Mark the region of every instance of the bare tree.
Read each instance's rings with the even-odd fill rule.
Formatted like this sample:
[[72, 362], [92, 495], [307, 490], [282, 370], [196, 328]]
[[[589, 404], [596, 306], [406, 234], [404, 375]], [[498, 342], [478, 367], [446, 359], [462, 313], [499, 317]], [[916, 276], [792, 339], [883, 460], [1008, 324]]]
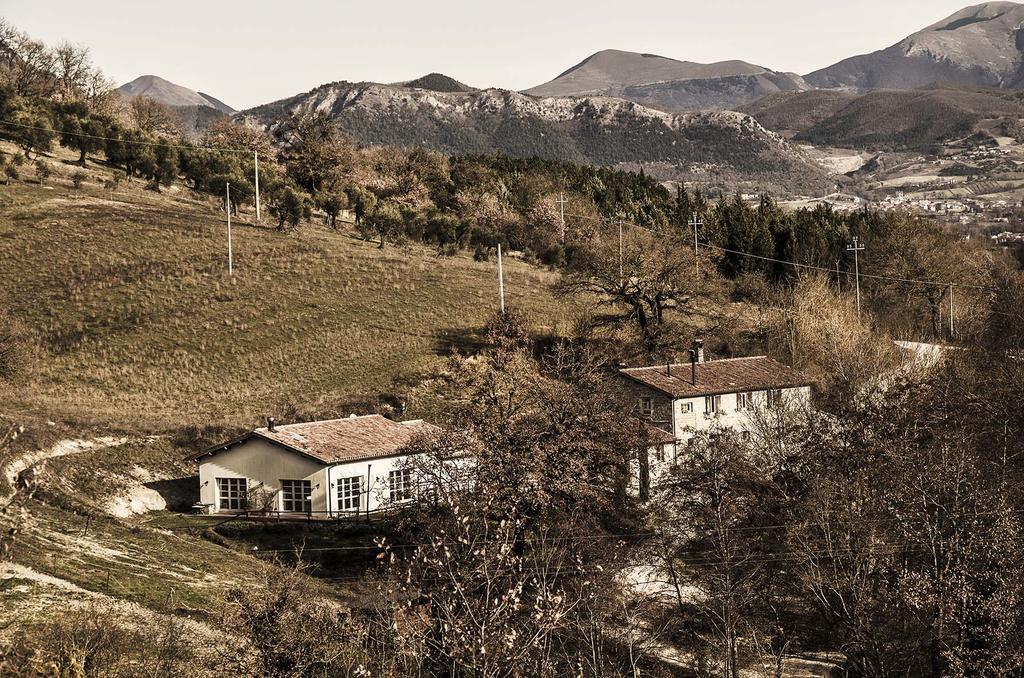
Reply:
[[697, 642], [717, 658], [722, 676], [737, 678], [745, 662], [742, 651], [744, 637], [772, 637], [772, 645], [779, 645], [778, 623], [772, 620], [773, 602], [781, 599], [779, 553], [785, 532], [757, 529], [775, 522], [772, 497], [778, 492], [765, 469], [757, 468], [741, 438], [733, 431], [715, 431], [692, 440], [682, 461], [662, 483], [650, 518], [661, 534], [656, 549], [661, 567], [675, 586], [677, 607], [682, 615], [695, 610], [702, 623], [697, 627]]
[[626, 325], [636, 330], [646, 351], [655, 355], [665, 342], [671, 343], [670, 330], [673, 313], [688, 318], [709, 313], [708, 302], [721, 291], [720, 280], [712, 264], [707, 260], [701, 260], [700, 273], [691, 247], [672, 233], [652, 233], [631, 231], [624, 234], [621, 256], [617, 237], [596, 237], [572, 257], [568, 274], [561, 286], [561, 292], [568, 295], [593, 294], [609, 312], [594, 318], [599, 324]]
[[171, 109], [165, 105], [155, 100], [145, 96], [136, 96], [131, 98], [129, 106], [129, 115], [134, 126], [144, 134], [168, 134], [174, 136], [178, 135], [180, 131], [177, 118]]
[[56, 92], [55, 64], [55, 55], [46, 45], [31, 38], [5, 20], [0, 19], [0, 77], [5, 84], [9, 85], [17, 96], [30, 97], [50, 97]]

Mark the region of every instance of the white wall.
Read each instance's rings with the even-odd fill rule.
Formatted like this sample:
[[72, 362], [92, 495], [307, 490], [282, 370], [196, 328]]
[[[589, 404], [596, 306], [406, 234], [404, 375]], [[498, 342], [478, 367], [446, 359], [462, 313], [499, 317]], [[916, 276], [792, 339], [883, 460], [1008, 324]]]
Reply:
[[[742, 431], [751, 429], [750, 412], [737, 410], [738, 394], [721, 394], [719, 412], [715, 415], [707, 415], [705, 397], [675, 400], [671, 405], [674, 409], [675, 435], [678, 440], [686, 440], [692, 437], [694, 433], [708, 430], [715, 427], [722, 428], [731, 428]], [[807, 405], [810, 401], [810, 387], [782, 389], [783, 402], [788, 406]], [[768, 399], [767, 391], [755, 391], [753, 397], [753, 407], [762, 408], [767, 407]], [[691, 412], [687, 414], [683, 412], [685, 404], [690, 404]]]
[[305, 479], [310, 481], [312, 492], [312, 511], [319, 517], [355, 511], [340, 512], [337, 487], [339, 478], [359, 476], [361, 480], [362, 497], [360, 503], [360, 512], [366, 512], [368, 503], [370, 512], [393, 505], [389, 495], [389, 473], [407, 464], [407, 457], [393, 457], [328, 466], [258, 438], [251, 439], [230, 449], [201, 459], [199, 468], [200, 484], [200, 502], [212, 507], [210, 512], [220, 512], [216, 478], [247, 478], [249, 491], [261, 484], [268, 491], [278, 493], [272, 505], [272, 510], [281, 510], [280, 480]]
[[312, 483], [312, 511], [326, 511], [325, 465], [272, 444], [260, 438], [252, 438], [230, 449], [201, 459], [199, 468], [200, 482], [200, 502], [212, 506], [211, 512], [218, 512], [217, 478], [247, 478], [250, 492], [260, 484], [268, 491], [278, 493], [272, 508], [278, 510], [282, 508], [280, 494], [280, 480], [307, 479]]
[[394, 505], [389, 494], [389, 475], [391, 471], [407, 467], [409, 458], [405, 456], [397, 456], [363, 461], [351, 462], [330, 467], [328, 474], [330, 481], [330, 509], [332, 514], [343, 513], [354, 513], [354, 511], [340, 511], [339, 506], [337, 488], [340, 478], [360, 476], [363, 495], [360, 502], [360, 512], [367, 512], [367, 501], [371, 512]]
[[[647, 451], [648, 481], [652, 493], [658, 484], [680, 460], [681, 447], [697, 433], [717, 427], [746, 431], [751, 430], [753, 423], [749, 411], [737, 411], [738, 394], [722, 394], [718, 414], [709, 416], [705, 414], [706, 405], [704, 397], [674, 400], [672, 404], [675, 427], [675, 435], [680, 445], [671, 444], [653, 447]], [[782, 404], [787, 407], [801, 407], [810, 405], [810, 387], [782, 389]], [[641, 465], [637, 458], [630, 461], [631, 478], [629, 491], [635, 496], [640, 494], [642, 478]], [[756, 391], [753, 398], [753, 408], [765, 408], [768, 404], [768, 391]], [[684, 407], [688, 402], [691, 406], [689, 413], [683, 413]]]

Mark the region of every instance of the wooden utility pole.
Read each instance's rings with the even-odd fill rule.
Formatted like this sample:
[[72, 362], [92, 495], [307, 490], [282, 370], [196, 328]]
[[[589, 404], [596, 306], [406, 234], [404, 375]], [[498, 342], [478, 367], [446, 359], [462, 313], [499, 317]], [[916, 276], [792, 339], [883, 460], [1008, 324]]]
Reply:
[[856, 300], [858, 313], [861, 313], [861, 297], [859, 277], [859, 253], [865, 250], [865, 247], [859, 243], [859, 238], [854, 236], [852, 246], [848, 246], [846, 250], [854, 253], [855, 261]]
[[698, 232], [698, 227], [702, 227], [704, 225], [704, 221], [700, 219], [694, 213], [689, 225], [693, 228], [695, 263], [695, 272], [699, 277], [699, 255]]
[[564, 208], [567, 201], [565, 198], [564, 193], [560, 193], [559, 199], [557, 201], [560, 207], [561, 240], [561, 242], [564, 246], [566, 239], [566, 228]]
[[231, 220], [230, 183], [226, 183], [226, 200], [227, 222], [227, 234], [228, 256], [228, 269], [229, 275], [233, 275], [233, 260], [232, 243]]
[[258, 151], [254, 151], [254, 166], [255, 188], [255, 199], [256, 221], [259, 225], [261, 218], [260, 190], [259, 179], [259, 170]]
[[502, 252], [500, 242], [497, 247], [498, 274], [499, 286], [499, 290], [500, 310], [503, 314], [505, 311], [505, 299], [503, 278], [502, 257]]

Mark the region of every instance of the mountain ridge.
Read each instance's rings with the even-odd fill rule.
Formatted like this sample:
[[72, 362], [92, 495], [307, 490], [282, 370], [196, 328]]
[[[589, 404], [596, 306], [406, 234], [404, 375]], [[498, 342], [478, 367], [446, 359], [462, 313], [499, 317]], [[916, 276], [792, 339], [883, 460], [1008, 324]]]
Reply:
[[143, 96], [154, 100], [165, 105], [177, 108], [199, 106], [212, 108], [228, 115], [236, 113], [235, 109], [214, 97], [177, 84], [158, 76], [149, 74], [140, 76], [129, 82], [119, 86], [116, 90], [127, 97]]
[[766, 129], [745, 113], [722, 111], [672, 113], [613, 97], [539, 97], [497, 88], [451, 93], [374, 83], [328, 82], [314, 90], [241, 112], [240, 118], [273, 130], [290, 116], [316, 110], [327, 113], [343, 130], [361, 143], [422, 146], [450, 154], [500, 153], [514, 157], [536, 157], [595, 165], [645, 167], [664, 180], [708, 173], [801, 188], [824, 183], [824, 173], [784, 139]]
[[671, 112], [706, 109], [731, 109], [775, 92], [808, 89], [799, 75], [778, 72], [740, 60], [730, 60], [706, 64], [678, 60], [653, 54], [607, 49], [593, 54], [547, 83], [527, 89], [524, 93], [533, 96], [603, 96], [618, 97]]
[[967, 7], [914, 33], [892, 46], [870, 53], [853, 56], [803, 76], [808, 83], [819, 88], [851, 88], [861, 90], [892, 89], [910, 89], [938, 82], [1005, 89], [1020, 89], [1024, 83], [1024, 5], [1011, 2], [991, 2]]

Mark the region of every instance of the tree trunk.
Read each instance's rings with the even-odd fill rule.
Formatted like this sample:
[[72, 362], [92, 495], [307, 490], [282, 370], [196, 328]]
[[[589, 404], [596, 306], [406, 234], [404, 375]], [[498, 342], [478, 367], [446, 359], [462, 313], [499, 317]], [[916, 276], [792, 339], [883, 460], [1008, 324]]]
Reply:
[[81, 149], [80, 153], [80, 157], [78, 163], [80, 166], [85, 167], [86, 165], [86, 153], [85, 149]]

